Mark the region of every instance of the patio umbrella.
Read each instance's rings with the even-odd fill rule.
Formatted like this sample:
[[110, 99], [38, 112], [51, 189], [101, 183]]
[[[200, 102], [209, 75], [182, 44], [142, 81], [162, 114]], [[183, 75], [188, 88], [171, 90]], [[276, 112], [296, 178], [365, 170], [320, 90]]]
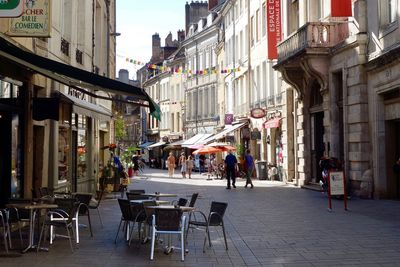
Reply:
[[228, 150], [236, 151], [236, 147], [228, 145], [223, 145], [225, 146], [216, 146], [216, 148], [218, 148], [222, 150], [223, 151], [230, 151]]
[[196, 149], [196, 150], [204, 147], [204, 145], [202, 144], [194, 144], [192, 145], [191, 145], [187, 148], [192, 149]]
[[211, 147], [205, 146], [205, 147], [198, 149], [192, 152], [194, 154], [210, 154], [220, 152], [224, 151], [219, 148], [213, 147]]

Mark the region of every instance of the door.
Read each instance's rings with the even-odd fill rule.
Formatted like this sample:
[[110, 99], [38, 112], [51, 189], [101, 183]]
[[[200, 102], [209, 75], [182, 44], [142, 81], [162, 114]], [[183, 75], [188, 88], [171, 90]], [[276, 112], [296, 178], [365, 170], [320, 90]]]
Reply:
[[386, 134], [385, 132], [386, 138], [386, 156], [387, 184], [386, 182], [387, 188], [387, 197], [393, 199], [400, 199], [400, 174], [394, 172], [393, 167], [395, 163], [400, 157], [400, 120], [391, 120], [386, 122]]
[[322, 175], [321, 170], [319, 166], [319, 162], [324, 153], [325, 148], [323, 140], [324, 132], [323, 120], [324, 116], [324, 112], [317, 112], [311, 114], [311, 173], [312, 181], [318, 183], [322, 179]]

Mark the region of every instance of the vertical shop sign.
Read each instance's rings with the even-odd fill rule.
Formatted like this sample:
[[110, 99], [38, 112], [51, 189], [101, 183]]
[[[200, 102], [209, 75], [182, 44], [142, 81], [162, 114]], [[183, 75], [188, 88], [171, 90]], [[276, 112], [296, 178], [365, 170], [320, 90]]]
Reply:
[[233, 117], [234, 118], [233, 114], [225, 114], [225, 118], [224, 122], [225, 120], [225, 125], [231, 125], [233, 121]]
[[0, 18], [9, 17], [17, 17], [21, 15], [23, 11], [23, 0], [0, 0]]
[[267, 22], [268, 44], [268, 59], [278, 59], [277, 45], [281, 40], [281, 34], [282, 36], [281, 27], [281, 7], [280, 0], [267, 0]]
[[16, 18], [10, 19], [9, 30], [7, 34], [11, 36], [34, 37], [50, 37], [50, 27], [51, 29], [50, 20], [50, 0], [25, 0], [24, 3], [25, 3], [24, 10], [22, 16]]

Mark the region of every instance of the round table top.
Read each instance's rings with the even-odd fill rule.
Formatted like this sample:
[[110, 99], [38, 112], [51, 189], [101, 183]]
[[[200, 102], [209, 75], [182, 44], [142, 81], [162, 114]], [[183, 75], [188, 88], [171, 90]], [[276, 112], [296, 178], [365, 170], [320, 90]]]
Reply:
[[32, 209], [43, 209], [56, 208], [59, 206], [55, 204], [41, 203], [9, 203], [11, 204], [6, 204], [6, 207], [10, 208], [25, 209], [31, 210]]
[[187, 212], [194, 211], [195, 209], [194, 207], [182, 206], [166, 205], [162, 205], [158, 206], [146, 206], [146, 208], [153, 209], [171, 209], [178, 208], [182, 210], [183, 212]]
[[[144, 199], [141, 199], [137, 200], [130, 200], [130, 203], [140, 204], [148, 201], [153, 201], [155, 200]], [[158, 200], [156, 201], [157, 205], [168, 204], [170, 204], [170, 201], [162, 200]]]
[[146, 194], [141, 194], [142, 196], [155, 197], [177, 197], [177, 194], [167, 193], [144, 193]]

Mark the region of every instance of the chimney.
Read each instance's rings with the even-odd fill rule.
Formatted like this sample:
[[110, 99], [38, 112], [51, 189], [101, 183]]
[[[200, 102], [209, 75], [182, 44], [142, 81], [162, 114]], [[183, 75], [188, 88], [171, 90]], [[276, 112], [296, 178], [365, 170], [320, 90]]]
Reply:
[[181, 30], [180, 29], [177, 33], [177, 39], [179, 43], [183, 41], [184, 41], [185, 37], [185, 31]]
[[129, 71], [125, 69], [120, 69], [119, 72], [118, 80], [121, 82], [126, 83], [128, 84], [129, 82]]
[[158, 33], [155, 33], [152, 37], [152, 56], [151, 60], [152, 62], [157, 61], [160, 59], [161, 47], [161, 40]]

